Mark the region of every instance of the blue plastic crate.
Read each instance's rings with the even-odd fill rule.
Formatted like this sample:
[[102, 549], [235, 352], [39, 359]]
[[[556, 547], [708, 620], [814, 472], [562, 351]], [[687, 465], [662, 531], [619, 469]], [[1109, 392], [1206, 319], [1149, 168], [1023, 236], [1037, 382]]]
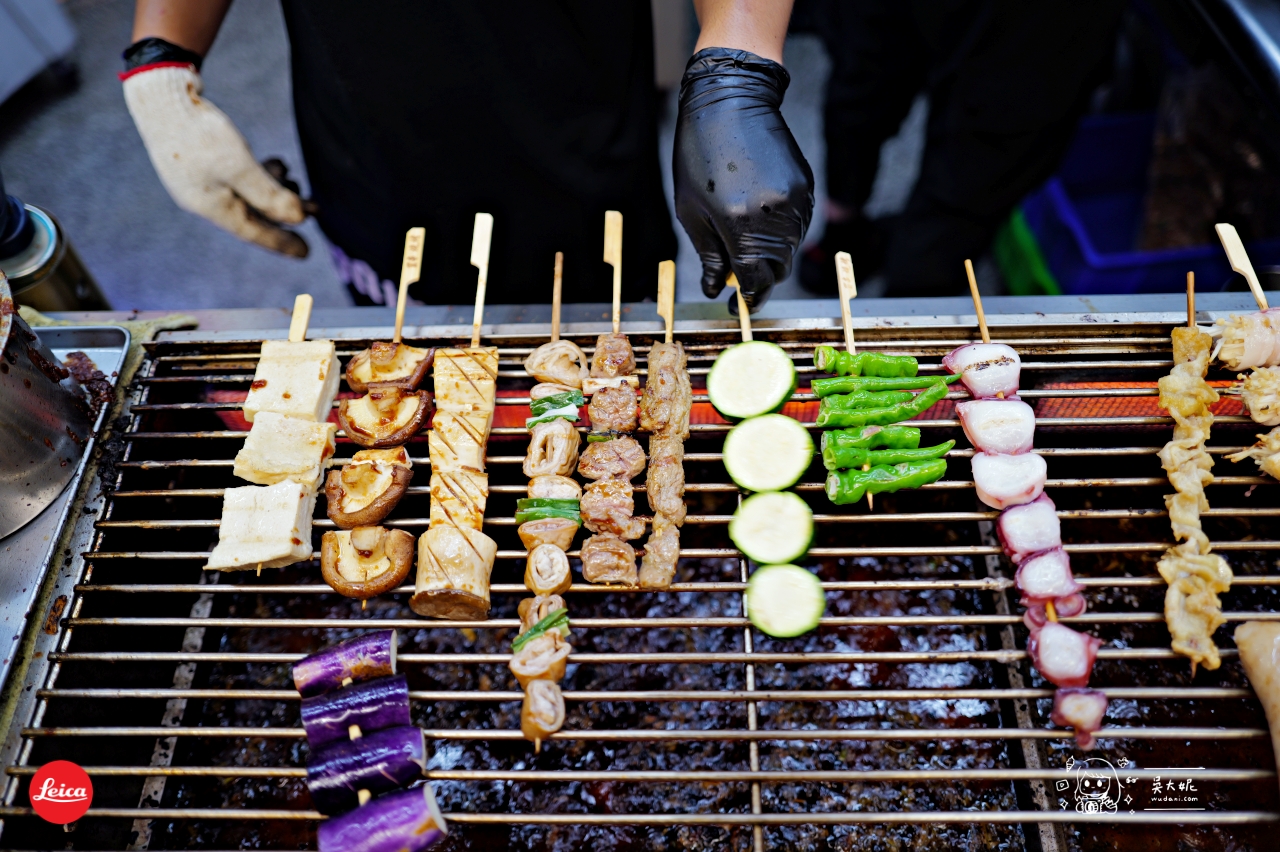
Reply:
[[[1057, 174], [1023, 201], [1020, 209], [1060, 292], [1071, 294], [1169, 292], [1183, 290], [1187, 271], [1196, 273], [1197, 289], [1211, 291], [1224, 289], [1233, 274], [1218, 243], [1160, 251], [1135, 251], [1141, 225], [1155, 118], [1152, 114], [1086, 116]], [[1255, 268], [1280, 264], [1280, 238], [1248, 245]]]

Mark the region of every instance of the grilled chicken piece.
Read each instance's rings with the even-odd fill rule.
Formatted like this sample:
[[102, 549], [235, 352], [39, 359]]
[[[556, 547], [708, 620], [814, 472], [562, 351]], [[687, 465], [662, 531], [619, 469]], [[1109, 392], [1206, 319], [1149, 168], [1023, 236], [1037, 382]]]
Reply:
[[637, 441], [629, 436], [623, 436], [609, 441], [590, 442], [582, 453], [578, 466], [578, 472], [588, 479], [596, 480], [608, 478], [629, 480], [643, 471], [645, 464], [645, 452]]
[[582, 488], [576, 481], [565, 476], [555, 475], [534, 476], [529, 482], [527, 496], [532, 499], [538, 498], [579, 500], [582, 495]]
[[589, 374], [586, 354], [575, 344], [566, 340], [558, 340], [541, 345], [526, 358], [524, 366], [527, 373], [542, 382], [554, 383], [572, 388], [582, 388], [582, 382]]
[[520, 651], [515, 653], [509, 665], [510, 670], [519, 682], [522, 689], [527, 689], [532, 682], [537, 680], [557, 682], [563, 679], [567, 660], [572, 648], [559, 631], [552, 630], [527, 642]]
[[637, 406], [636, 395], [630, 386], [624, 386], [603, 388], [592, 395], [588, 408], [588, 414], [592, 430], [598, 432], [633, 432], [637, 426]]
[[388, 530], [379, 526], [363, 526], [348, 530], [326, 532], [322, 537], [321, 558], [322, 577], [334, 590], [345, 596], [358, 599], [367, 599], [394, 589], [406, 578], [414, 560], [415, 540], [413, 535], [402, 530]]
[[579, 527], [578, 523], [566, 518], [551, 517], [525, 522], [518, 527], [518, 534], [526, 549], [531, 550], [542, 544], [552, 545], [562, 550], [568, 550]]
[[245, 418], [251, 424], [259, 412], [268, 411], [304, 420], [323, 422], [328, 419], [339, 387], [341, 371], [333, 341], [317, 340], [296, 342], [273, 340], [263, 342], [259, 362], [243, 407]]
[[532, 598], [526, 598], [521, 600], [518, 605], [518, 613], [521, 623], [521, 633], [528, 631], [544, 618], [557, 610], [566, 608], [563, 598], [557, 594], [539, 595]]
[[565, 719], [565, 710], [563, 696], [557, 683], [547, 680], [537, 680], [531, 682], [525, 692], [521, 715], [521, 729], [524, 737], [535, 743], [535, 749], [539, 749], [541, 740], [556, 732], [563, 726]]
[[638, 580], [634, 548], [628, 543], [617, 536], [607, 532], [590, 536], [583, 545], [580, 554], [584, 579], [590, 583], [636, 585]]
[[370, 348], [357, 353], [347, 364], [346, 375], [349, 388], [358, 393], [365, 393], [368, 385], [375, 383], [394, 384], [406, 390], [415, 390], [423, 381], [434, 359], [435, 348], [422, 349], [391, 341], [374, 341]]
[[633, 517], [634, 509], [633, 487], [629, 481], [616, 479], [606, 479], [589, 483], [581, 499], [580, 510], [585, 526], [594, 533], [609, 532], [623, 539], [637, 539], [643, 536], [646, 526], [644, 520]]
[[692, 401], [692, 395], [686, 355], [680, 342], [654, 344], [649, 353], [647, 379], [640, 403], [639, 424], [641, 429], [657, 434], [686, 439], [689, 434], [689, 418]]
[[394, 508], [406, 491], [413, 476], [411, 460], [405, 447], [381, 450], [374, 449], [357, 451], [341, 471], [330, 470], [325, 483], [326, 512], [338, 527], [345, 529], [376, 525]]
[[669, 587], [673, 580], [679, 557], [680, 540], [678, 526], [659, 514], [654, 520], [654, 529], [644, 547], [644, 554], [639, 571], [638, 579], [640, 587], [661, 589]]
[[261, 485], [269, 485], [288, 480], [313, 488], [317, 487], [327, 461], [334, 454], [336, 425], [326, 422], [316, 422], [285, 416], [274, 412], [262, 411], [256, 418], [242, 448], [235, 457], [233, 472], [237, 477]]
[[635, 374], [636, 363], [631, 344], [625, 334], [604, 333], [597, 338], [595, 351], [590, 368], [590, 376], [597, 378], [611, 378]]
[[683, 439], [675, 436], [655, 435], [649, 441], [650, 456], [646, 484], [646, 495], [652, 511], [655, 515], [661, 514], [676, 526], [683, 525], [688, 507], [684, 500], [685, 478], [683, 465], [684, 451]]
[[384, 448], [397, 446], [405, 443], [425, 426], [432, 412], [431, 397], [427, 391], [407, 391], [395, 385], [371, 384], [365, 396], [354, 400], [344, 399], [339, 404], [339, 422], [348, 438], [363, 447]]
[[571, 474], [578, 459], [579, 436], [575, 428], [566, 420], [559, 418], [536, 424], [532, 431], [527, 454], [523, 464], [523, 471], [530, 479], [541, 476], [556, 475], [563, 476]]
[[490, 605], [490, 577], [498, 546], [493, 540], [480, 531], [448, 525], [431, 526], [419, 539], [417, 575], [414, 594], [409, 605], [418, 615], [455, 620], [479, 620], [487, 618]]
[[225, 489], [218, 541], [205, 566], [206, 570], [247, 570], [282, 567], [311, 558], [311, 523], [316, 490], [295, 482], [286, 481], [270, 486], [246, 486]]
[[434, 472], [430, 481], [431, 502], [430, 507], [429, 526], [448, 524], [479, 530], [483, 527], [483, 518], [488, 496], [488, 478], [486, 473], [463, 468], [458, 470]]
[[540, 544], [528, 552], [524, 582], [528, 589], [538, 595], [560, 594], [568, 590], [573, 582], [568, 559], [563, 549], [551, 544]]
[[469, 413], [449, 411], [438, 411], [432, 421], [428, 436], [430, 462], [433, 471], [455, 470], [465, 468], [484, 470], [485, 449], [489, 433], [491, 418], [487, 413]]

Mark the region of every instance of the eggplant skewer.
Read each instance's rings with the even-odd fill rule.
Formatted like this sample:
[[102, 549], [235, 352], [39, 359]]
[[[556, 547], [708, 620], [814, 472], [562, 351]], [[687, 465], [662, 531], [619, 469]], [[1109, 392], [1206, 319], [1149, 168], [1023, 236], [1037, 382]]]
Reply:
[[319, 852], [420, 852], [439, 842], [447, 833], [448, 829], [430, 788], [426, 785], [381, 797], [345, 814], [320, 823], [317, 831]]
[[371, 796], [409, 785], [425, 773], [426, 753], [424, 733], [420, 728], [406, 726], [390, 728], [364, 734], [359, 738], [333, 742], [319, 749], [313, 749], [307, 763], [307, 786], [317, 810], [328, 815], [338, 814], [363, 804]]
[[349, 684], [396, 674], [396, 630], [380, 630], [346, 640], [302, 659], [292, 666], [292, 676], [295, 687], [304, 698], [337, 690]]
[[330, 692], [303, 698], [301, 710], [301, 719], [309, 744], [313, 749], [330, 743], [349, 739], [354, 729], [366, 733], [387, 728], [407, 726], [411, 724], [409, 692], [405, 675], [401, 674], [367, 681]]

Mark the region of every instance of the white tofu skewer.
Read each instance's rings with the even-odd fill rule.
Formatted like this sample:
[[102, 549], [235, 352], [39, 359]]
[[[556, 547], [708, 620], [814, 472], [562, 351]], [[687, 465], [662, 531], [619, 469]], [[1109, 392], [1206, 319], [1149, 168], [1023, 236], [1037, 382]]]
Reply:
[[296, 300], [288, 341], [264, 341], [257, 369], [243, 408], [246, 420], [252, 423], [259, 411], [269, 411], [304, 420], [323, 422], [328, 419], [339, 385], [341, 369], [333, 342], [328, 340], [305, 341], [312, 300], [308, 294], [300, 294]]

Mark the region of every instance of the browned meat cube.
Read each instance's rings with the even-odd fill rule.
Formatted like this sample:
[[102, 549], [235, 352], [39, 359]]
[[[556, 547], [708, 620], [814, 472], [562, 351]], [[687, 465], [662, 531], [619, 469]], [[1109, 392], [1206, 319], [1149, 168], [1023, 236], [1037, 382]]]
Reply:
[[590, 583], [636, 585], [638, 577], [634, 549], [629, 543], [610, 533], [599, 533], [588, 538], [581, 548], [581, 557], [584, 579]]
[[684, 500], [685, 478], [683, 464], [684, 446], [681, 438], [654, 435], [649, 441], [650, 457], [646, 484], [647, 498], [653, 513], [664, 515], [670, 522], [678, 526], [684, 523], [687, 507]]
[[630, 386], [602, 388], [591, 397], [588, 410], [592, 430], [598, 432], [633, 432], [637, 426], [637, 404], [635, 392]]
[[594, 533], [608, 532], [625, 539], [637, 539], [643, 536], [646, 526], [643, 520], [632, 517], [634, 510], [633, 488], [627, 480], [605, 479], [588, 484], [580, 503], [580, 510], [585, 526]]
[[667, 588], [671, 585], [678, 561], [680, 544], [678, 527], [667, 519], [660, 515], [654, 518], [654, 530], [644, 547], [644, 554], [638, 577], [639, 585], [644, 588]]
[[579, 473], [588, 478], [596, 480], [610, 478], [629, 480], [643, 471], [645, 464], [645, 452], [636, 440], [628, 436], [623, 436], [612, 440], [589, 443], [581, 454], [578, 466]]
[[680, 342], [654, 344], [649, 354], [647, 379], [640, 402], [639, 424], [642, 429], [658, 434], [687, 438], [689, 434], [689, 417], [692, 400], [692, 394], [686, 356]]
[[609, 378], [634, 374], [636, 365], [634, 353], [627, 337], [623, 334], [604, 333], [598, 337], [590, 369], [590, 376], [598, 378]]

